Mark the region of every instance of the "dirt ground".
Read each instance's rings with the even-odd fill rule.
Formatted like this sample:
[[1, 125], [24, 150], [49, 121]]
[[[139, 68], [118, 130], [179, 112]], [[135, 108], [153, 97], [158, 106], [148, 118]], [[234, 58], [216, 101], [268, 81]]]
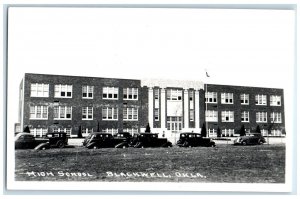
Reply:
[[60, 149], [51, 149], [43, 151], [25, 150], [15, 150], [16, 159], [15, 178], [18, 181], [108, 181], [153, 182], [204, 182], [253, 183], [284, 183], [285, 177], [285, 144], [248, 146], [236, 146], [225, 144], [221, 144], [214, 148], [199, 147], [191, 148], [181, 148], [177, 147], [167, 148], [134, 148], [118, 149], [114, 148], [92, 149], [91, 150], [80, 147]]

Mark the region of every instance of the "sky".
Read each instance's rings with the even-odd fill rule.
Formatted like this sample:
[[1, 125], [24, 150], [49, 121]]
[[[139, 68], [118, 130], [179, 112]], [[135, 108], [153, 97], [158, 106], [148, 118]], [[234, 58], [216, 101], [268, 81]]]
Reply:
[[[184, 80], [197, 80], [214, 84], [283, 88], [285, 97], [285, 111], [287, 133], [292, 131], [293, 112], [295, 59], [295, 30], [294, 11], [290, 10], [207, 9], [167, 9], [153, 8], [149, 9], [113, 8], [19, 8], [9, 8], [8, 35], [8, 105], [7, 110], [8, 132], [14, 132], [14, 124], [18, 119], [18, 111], [19, 85], [25, 73], [35, 73], [86, 76], [116, 78], [142, 79], [146, 78]], [[210, 76], [206, 79], [205, 68]]]
[[[170, 9], [150, 8], [146, 9], [126, 8], [14, 8], [9, 9], [8, 38], [8, 94], [11, 98], [9, 106], [10, 113], [15, 117], [17, 113], [19, 83], [26, 72], [33, 73], [71, 75], [120, 78], [144, 79], [155, 78], [182, 80], [194, 80], [217, 84], [283, 88], [286, 92], [292, 88], [293, 82], [294, 58], [294, 12], [290, 10], [207, 9]], [[205, 68], [211, 77], [206, 79]], [[292, 92], [284, 94], [291, 96]]]

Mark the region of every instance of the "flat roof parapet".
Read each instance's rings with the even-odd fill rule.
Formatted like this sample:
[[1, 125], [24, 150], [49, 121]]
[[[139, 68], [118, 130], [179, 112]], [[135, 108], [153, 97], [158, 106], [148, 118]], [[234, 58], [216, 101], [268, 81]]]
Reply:
[[199, 90], [204, 89], [204, 83], [201, 81], [182, 80], [166, 79], [142, 79], [141, 82], [141, 86], [154, 87], [166, 88], [170, 87], [188, 89], [194, 88], [192, 89]]

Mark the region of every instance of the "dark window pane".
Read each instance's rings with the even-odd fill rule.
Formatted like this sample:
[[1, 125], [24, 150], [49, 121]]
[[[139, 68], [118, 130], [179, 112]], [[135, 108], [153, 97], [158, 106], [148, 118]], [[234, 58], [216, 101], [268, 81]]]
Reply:
[[87, 93], [83, 93], [83, 97], [87, 97]]
[[66, 118], [71, 118], [71, 114], [66, 114]]
[[108, 94], [108, 98], [112, 98], [112, 94]]
[[67, 92], [67, 96], [70, 97], [71, 96], [71, 92]]
[[117, 94], [114, 94], [114, 98], [117, 98]]
[[61, 92], [61, 96], [65, 96], [65, 92]]
[[107, 98], [107, 94], [103, 94], [103, 98]]
[[89, 97], [93, 97], [92, 93], [89, 93], [88, 95]]

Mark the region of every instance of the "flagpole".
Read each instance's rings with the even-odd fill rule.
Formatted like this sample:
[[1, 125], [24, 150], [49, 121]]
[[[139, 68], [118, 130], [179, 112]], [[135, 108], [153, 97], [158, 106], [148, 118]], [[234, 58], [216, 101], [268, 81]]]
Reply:
[[207, 114], [208, 99], [207, 84], [209, 75], [208, 74], [206, 69], [205, 68], [206, 77], [205, 96], [206, 94], [205, 99], [206, 99], [205, 101], [206, 105], [205, 116], [206, 129], [207, 135], [206, 133], [206, 137], [209, 137], [208, 127]]
[[[208, 127], [207, 114], [207, 104], [208, 104], [206, 99], [206, 108], [205, 115], [206, 127], [207, 135], [205, 136], [209, 137]], [[205, 88], [207, 95], [208, 97], [207, 88], [207, 81], [206, 83], [206, 90]], [[208, 78], [207, 76], [206, 78]]]

